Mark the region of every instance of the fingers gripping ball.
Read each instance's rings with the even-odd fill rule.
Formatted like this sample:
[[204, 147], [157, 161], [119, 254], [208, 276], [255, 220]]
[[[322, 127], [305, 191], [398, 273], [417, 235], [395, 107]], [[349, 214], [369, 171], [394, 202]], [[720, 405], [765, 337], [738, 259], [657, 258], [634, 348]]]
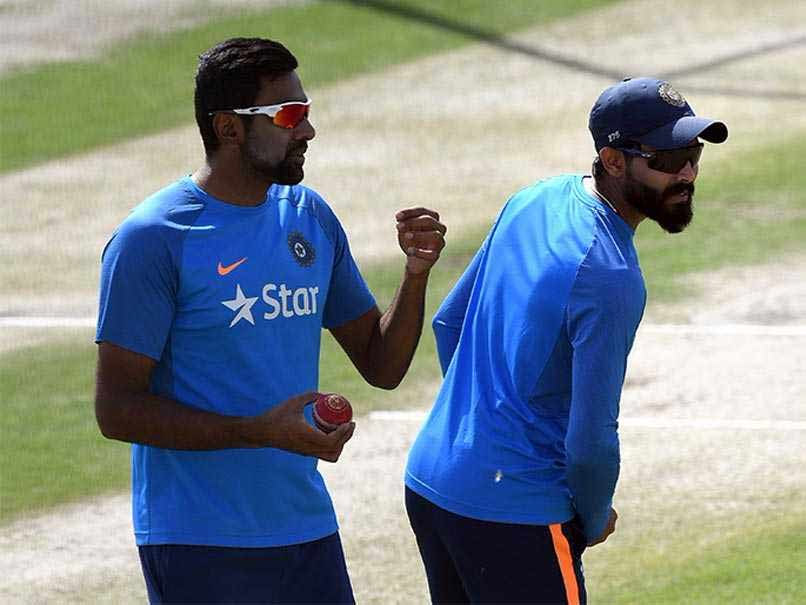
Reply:
[[314, 403], [313, 416], [315, 423], [319, 429], [327, 433], [331, 432], [343, 424], [351, 421], [352, 417], [352, 409], [348, 400], [344, 397], [335, 393], [324, 393], [318, 395]]

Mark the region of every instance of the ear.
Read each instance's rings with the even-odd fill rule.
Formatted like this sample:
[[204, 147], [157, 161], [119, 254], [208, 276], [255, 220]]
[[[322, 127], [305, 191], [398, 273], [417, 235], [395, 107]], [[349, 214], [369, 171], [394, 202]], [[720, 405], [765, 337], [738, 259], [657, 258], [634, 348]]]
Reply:
[[603, 166], [609, 175], [613, 177], [620, 178], [624, 176], [626, 171], [626, 159], [624, 154], [620, 151], [611, 147], [604, 147], [598, 152]]
[[240, 145], [245, 141], [246, 135], [243, 121], [236, 114], [222, 113], [218, 113], [213, 116], [213, 128], [222, 146], [233, 145]]

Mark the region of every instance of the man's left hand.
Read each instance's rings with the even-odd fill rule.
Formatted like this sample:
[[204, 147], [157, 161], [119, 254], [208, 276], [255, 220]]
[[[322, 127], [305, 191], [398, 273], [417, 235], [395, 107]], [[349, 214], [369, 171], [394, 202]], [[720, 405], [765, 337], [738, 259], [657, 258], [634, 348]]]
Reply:
[[396, 215], [399, 245], [407, 256], [406, 270], [409, 275], [427, 275], [431, 268], [437, 261], [445, 244], [444, 236], [447, 230], [446, 226], [439, 222], [439, 214], [432, 210], [421, 207], [400, 210]]

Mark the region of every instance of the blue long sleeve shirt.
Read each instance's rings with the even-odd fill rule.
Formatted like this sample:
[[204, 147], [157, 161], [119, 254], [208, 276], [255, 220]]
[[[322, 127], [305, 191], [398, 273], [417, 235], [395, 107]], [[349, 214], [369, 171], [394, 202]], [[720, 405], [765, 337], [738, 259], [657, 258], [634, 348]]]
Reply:
[[410, 452], [405, 478], [406, 486], [444, 509], [472, 518], [509, 523], [546, 524], [564, 522], [578, 514], [588, 539], [598, 537], [606, 525], [619, 470], [618, 414], [627, 358], [645, 306], [646, 293], [633, 242], [633, 231], [620, 217], [585, 191], [581, 175], [567, 175], [539, 182], [510, 198], [479, 251], [441, 306], [433, 322], [444, 381], [431, 412]]

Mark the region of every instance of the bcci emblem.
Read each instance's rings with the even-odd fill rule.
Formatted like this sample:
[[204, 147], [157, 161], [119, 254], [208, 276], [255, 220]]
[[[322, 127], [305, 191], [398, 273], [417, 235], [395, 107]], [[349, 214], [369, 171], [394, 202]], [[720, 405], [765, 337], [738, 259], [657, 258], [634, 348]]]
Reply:
[[304, 267], [308, 267], [312, 265], [315, 259], [315, 252], [311, 244], [305, 239], [301, 233], [294, 231], [288, 237], [288, 245], [292, 255], [299, 265]]
[[662, 82], [658, 89], [658, 93], [661, 98], [669, 104], [678, 107], [683, 107], [687, 104], [685, 98], [667, 82]]

